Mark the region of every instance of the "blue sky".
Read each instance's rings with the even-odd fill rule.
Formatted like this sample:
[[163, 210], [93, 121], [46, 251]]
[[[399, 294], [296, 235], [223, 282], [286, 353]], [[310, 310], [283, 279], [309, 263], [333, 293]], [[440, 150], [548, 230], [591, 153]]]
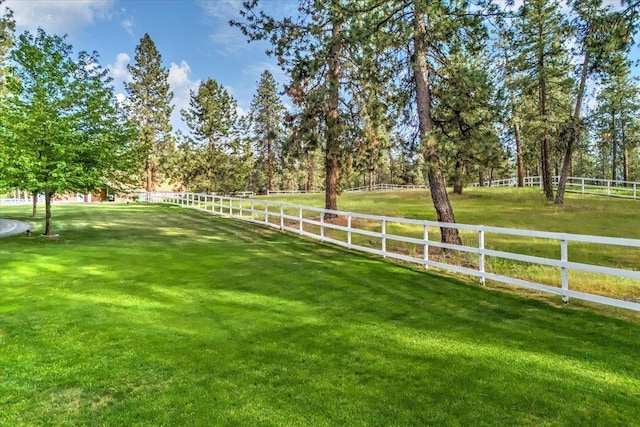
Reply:
[[[279, 82], [284, 82], [284, 77], [275, 60], [265, 55], [266, 43], [248, 43], [239, 29], [228, 26], [229, 19], [237, 17], [242, 0], [162, 1], [134, 0], [7, 0], [5, 5], [14, 11], [18, 32], [31, 31], [41, 27], [50, 34], [67, 35], [67, 41], [77, 50], [98, 51], [102, 66], [110, 68], [117, 93], [124, 93], [123, 82], [130, 77], [125, 65], [133, 61], [136, 46], [145, 32], [150, 35], [161, 54], [164, 65], [170, 71], [169, 78], [176, 105], [172, 119], [173, 128], [183, 128], [179, 115], [180, 108], [185, 108], [188, 102], [189, 89], [196, 89], [200, 81], [209, 78], [214, 79], [224, 86], [236, 99], [241, 110], [248, 110], [261, 73], [266, 69], [270, 70]], [[265, 5], [280, 13], [296, 9], [297, 0], [268, 0]]]
[[[160, 52], [165, 66], [170, 71], [169, 80], [174, 96], [175, 107], [172, 122], [174, 129], [184, 129], [179, 113], [179, 109], [187, 107], [190, 89], [196, 89], [202, 80], [212, 78], [219, 82], [236, 98], [241, 112], [247, 111], [254, 95], [260, 74], [266, 69], [271, 71], [279, 83], [285, 83], [285, 77], [274, 59], [264, 55], [269, 44], [262, 42], [249, 44], [239, 30], [228, 25], [229, 19], [237, 18], [243, 0], [6, 0], [5, 5], [14, 11], [18, 32], [33, 31], [40, 26], [50, 34], [68, 35], [68, 41], [76, 50], [99, 51], [102, 65], [111, 70], [117, 93], [124, 94], [123, 82], [130, 78], [126, 66], [133, 59], [136, 45], [146, 32], [150, 35]], [[261, 4], [271, 13], [276, 15], [295, 14], [298, 0], [262, 0]], [[605, 0], [605, 2], [619, 7], [619, 0]], [[637, 60], [640, 55], [636, 46], [632, 54]]]

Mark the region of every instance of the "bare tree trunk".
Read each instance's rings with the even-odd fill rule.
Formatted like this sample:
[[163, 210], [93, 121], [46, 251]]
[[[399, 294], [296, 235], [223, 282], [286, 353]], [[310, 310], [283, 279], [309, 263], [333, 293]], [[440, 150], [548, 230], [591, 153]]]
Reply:
[[[552, 171], [550, 148], [550, 142], [547, 101], [547, 91], [545, 73], [545, 56], [544, 47], [540, 41], [537, 48], [537, 64], [538, 86], [538, 104], [539, 114], [543, 121], [543, 133], [541, 143], [541, 157], [542, 179], [543, 187], [545, 194], [546, 200], [553, 200], [554, 196], [553, 192]], [[544, 29], [540, 26], [538, 29], [540, 40], [544, 39]]]
[[617, 175], [617, 153], [618, 149], [617, 138], [617, 133], [615, 125], [616, 125], [615, 120], [615, 111], [612, 111], [612, 148], [611, 171], [611, 179], [616, 181]]
[[[413, 40], [414, 46], [413, 65], [419, 126], [420, 141], [427, 168], [427, 172], [432, 201], [436, 210], [438, 222], [455, 223], [455, 217], [446, 190], [446, 183], [440, 167], [440, 161], [436, 141], [433, 135], [433, 123], [431, 115], [431, 95], [429, 86], [428, 71], [426, 60], [426, 45], [424, 39], [426, 32], [424, 20], [425, 16], [419, 0], [414, 0], [414, 29]], [[445, 243], [461, 245], [461, 241], [457, 228], [441, 227], [441, 241]]]
[[44, 235], [48, 235], [47, 236], [52, 234], [51, 219], [51, 199], [53, 195], [53, 193], [48, 190], [45, 190], [45, 230]]
[[629, 181], [629, 158], [626, 138], [625, 127], [625, 121], [621, 112], [621, 121], [620, 125], [621, 131], [621, 144], [622, 152], [623, 160], [622, 158], [623, 164], [623, 179], [625, 182], [625, 186], [627, 185], [625, 181]]
[[455, 170], [454, 183], [453, 190], [454, 194], [462, 194], [463, 188], [463, 165], [461, 161], [460, 160], [456, 160], [455, 166]]
[[[582, 66], [580, 82], [574, 112], [572, 119], [568, 125], [570, 129], [563, 161], [562, 169], [560, 173], [555, 204], [559, 205], [564, 203], [564, 196], [567, 180], [571, 169], [573, 150], [578, 141], [580, 134], [579, 126], [581, 111], [581, 106], [583, 101], [590, 57], [590, 50], [586, 48]], [[587, 35], [590, 38], [590, 29]]]
[[145, 164], [146, 189], [147, 192], [152, 192], [153, 190], [153, 168], [152, 161], [150, 157], [147, 157]]
[[524, 163], [522, 151], [522, 145], [520, 129], [517, 119], [515, 119], [513, 124], [514, 128], [514, 134], [516, 146], [517, 172], [517, 183], [518, 187], [524, 187], [524, 178], [525, 174], [524, 169]]
[[306, 175], [305, 189], [307, 193], [313, 189], [314, 181], [314, 177], [315, 165], [313, 157], [311, 153], [308, 150], [306, 153], [307, 162]]
[[[329, 110], [326, 117], [326, 125], [325, 129], [326, 141], [325, 166], [325, 209], [333, 210], [337, 210], [337, 202], [340, 148], [339, 137], [340, 130], [339, 115], [340, 62], [339, 57], [341, 44], [339, 39], [341, 34], [341, 23], [334, 18], [332, 25], [332, 36], [329, 63], [328, 77], [329, 95]], [[324, 215], [329, 218], [336, 216], [334, 215]]]
[[550, 154], [550, 145], [549, 143], [550, 137], [547, 131], [545, 129], [543, 136], [541, 147], [541, 157], [542, 175], [543, 187], [545, 194], [547, 200], [553, 200], [554, 195], [553, 192], [553, 185], [552, 168]]
[[33, 192], [32, 195], [32, 217], [35, 218], [37, 213], [37, 212], [38, 192]]
[[267, 188], [269, 192], [273, 191], [273, 177], [274, 171], [273, 173], [274, 166], [273, 168], [272, 149], [272, 143], [269, 139], [267, 142]]

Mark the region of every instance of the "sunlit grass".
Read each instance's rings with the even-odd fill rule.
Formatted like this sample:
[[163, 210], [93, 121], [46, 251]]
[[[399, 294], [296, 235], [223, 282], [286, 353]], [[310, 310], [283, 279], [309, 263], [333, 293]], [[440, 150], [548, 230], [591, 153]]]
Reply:
[[[563, 305], [495, 291], [466, 282], [344, 251], [250, 224], [172, 207], [104, 204], [89, 206], [54, 206], [56, 240], [19, 236], [0, 240], [0, 425], [288, 425], [292, 426], [383, 425], [635, 425], [640, 415], [640, 321], [627, 313], [577, 305]], [[28, 208], [1, 208], [0, 215], [28, 220]]]
[[[579, 234], [640, 239], [640, 229], [637, 225], [639, 208], [638, 201], [625, 199], [567, 193], [564, 206], [556, 206], [546, 201], [540, 190], [533, 188], [469, 188], [461, 195], [449, 194], [458, 223]], [[426, 190], [387, 191], [343, 193], [338, 200], [338, 208], [345, 211], [436, 221], [436, 215], [429, 194]], [[569, 246], [569, 261], [610, 267], [640, 270], [640, 249], [572, 242]], [[609, 276], [589, 274], [575, 271], [570, 274], [570, 289], [634, 301], [640, 301], [640, 281], [624, 280]], [[560, 256], [560, 245], [558, 241], [546, 239], [522, 237], [492, 233], [485, 233], [485, 248], [558, 260]], [[488, 257], [486, 261], [486, 271], [553, 286], [560, 287], [560, 272], [558, 268], [547, 267]], [[269, 199], [320, 207], [324, 204], [323, 194], [304, 195], [281, 195], [268, 197]], [[422, 238], [422, 227], [402, 224], [391, 224], [387, 231], [409, 237]], [[391, 243], [387, 249], [421, 258], [422, 249], [414, 244]], [[465, 245], [477, 248], [478, 233], [463, 230], [460, 234]], [[477, 258], [463, 253], [460, 263], [477, 269]], [[429, 239], [439, 240], [439, 229], [429, 226]], [[363, 228], [379, 231], [379, 222]], [[372, 247], [380, 248], [379, 240], [370, 243]]]

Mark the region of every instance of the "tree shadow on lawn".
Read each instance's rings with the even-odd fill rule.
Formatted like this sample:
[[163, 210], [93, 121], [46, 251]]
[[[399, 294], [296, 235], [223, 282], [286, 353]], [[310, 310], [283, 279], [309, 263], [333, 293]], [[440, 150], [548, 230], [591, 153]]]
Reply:
[[[597, 411], [615, 411], [621, 401], [624, 408], [635, 407], [639, 372], [637, 365], [638, 344], [632, 340], [640, 331], [637, 324], [566, 309], [481, 289], [470, 285], [348, 254], [343, 254], [344, 262], [387, 279], [387, 270], [400, 278], [382, 284], [376, 280], [342, 282], [320, 265], [309, 267], [310, 276], [320, 278], [301, 281], [292, 274], [273, 284], [268, 276], [258, 284], [250, 285], [253, 274], [241, 282], [175, 284], [166, 292], [164, 283], [140, 283], [141, 288], [153, 290], [142, 316], [132, 315], [130, 303], [107, 308], [109, 322], [124, 331], [119, 339], [141, 345], [139, 352], [154, 352], [151, 364], [159, 363], [169, 382], [181, 377], [210, 377], [211, 383], [200, 387], [228, 387], [227, 381], [237, 381], [237, 386], [251, 390], [247, 395], [228, 389], [240, 405], [258, 404], [264, 408], [294, 406], [297, 413], [332, 414], [342, 421], [377, 402], [386, 402], [371, 409], [383, 419], [400, 419], [409, 422], [472, 422], [476, 405], [502, 409], [492, 421], [521, 424], [529, 417], [538, 421], [564, 413], [579, 420], [586, 410], [597, 421]], [[82, 307], [93, 305], [92, 313], [105, 313], [104, 302], [79, 297]], [[576, 395], [575, 383], [584, 384], [585, 395]], [[121, 301], [141, 298], [125, 291]], [[523, 411], [522, 402], [529, 400], [536, 406]], [[322, 256], [330, 256], [333, 249], [321, 248]], [[421, 410], [426, 406], [441, 408], [434, 412]], [[133, 342], [127, 331], [136, 331]]]
[[[599, 420], [600, 413], [623, 412], [622, 420], [638, 419], [638, 407], [640, 322], [611, 317], [591, 309], [562, 306], [484, 288], [464, 281], [403, 266], [241, 222], [202, 215], [195, 211], [151, 209], [150, 221], [139, 219], [140, 211], [133, 211], [134, 223], [119, 218], [103, 231], [70, 229], [57, 243], [15, 240], [6, 247], [7, 267], [14, 271], [26, 262], [36, 271], [50, 269], [56, 274], [34, 275], [15, 283], [2, 280], [4, 304], [27, 308], [34, 329], [26, 335], [36, 337], [45, 332], [58, 337], [52, 349], [38, 339], [21, 345], [63, 360], [70, 348], [81, 355], [64, 370], [41, 380], [53, 384], [78, 382], [92, 390], [115, 390], [119, 400], [146, 399], [166, 403], [166, 412], [180, 418], [173, 408], [187, 405], [189, 399], [226, 395], [229, 400], [201, 402], [203, 411], [216, 414], [230, 422], [256, 422], [269, 413], [311, 424], [383, 421], [402, 423], [472, 423], [479, 408], [488, 406], [487, 422], [514, 424]], [[10, 334], [24, 334], [20, 321], [18, 311], [2, 322]], [[23, 261], [11, 248], [29, 249], [29, 261]], [[157, 227], [158, 214], [167, 214], [162, 227]], [[117, 414], [117, 406], [104, 409], [109, 414]], [[184, 388], [187, 394], [167, 393]], [[141, 386], [148, 397], [137, 396]], [[30, 292], [12, 292], [28, 286]], [[152, 383], [163, 384], [156, 388], [144, 386]]]

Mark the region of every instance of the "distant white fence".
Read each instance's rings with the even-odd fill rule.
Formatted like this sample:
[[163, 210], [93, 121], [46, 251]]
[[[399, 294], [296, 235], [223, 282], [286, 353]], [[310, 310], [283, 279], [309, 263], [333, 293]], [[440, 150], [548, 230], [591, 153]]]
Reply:
[[[344, 192], [378, 191], [396, 190], [407, 189], [428, 189], [428, 186], [424, 185], [410, 185], [388, 184], [383, 183], [379, 184], [375, 184], [371, 187], [365, 186], [343, 189]], [[303, 190], [275, 190], [267, 191], [267, 195], [294, 194], [304, 194], [321, 193], [325, 190], [320, 189], [318, 190], [313, 190], [309, 191]]]
[[403, 190], [404, 189], [426, 189], [430, 188], [426, 185], [409, 185], [387, 184], [376, 184], [371, 187], [367, 186], [364, 186], [346, 189], [343, 191], [348, 192], [373, 191]]
[[[344, 212], [258, 199], [249, 199], [190, 193], [148, 193], [145, 198], [147, 202], [169, 204], [198, 209], [205, 212], [261, 224], [351, 249], [429, 267], [433, 267], [478, 277], [483, 284], [487, 279], [562, 296], [564, 301], [574, 298], [632, 310], [640, 311], [640, 272], [634, 269], [605, 266], [573, 261], [569, 260], [569, 244], [592, 244], [600, 247], [621, 246], [637, 252], [640, 260], [640, 240], [536, 231], [484, 226], [447, 223]], [[569, 271], [596, 273], [620, 278], [631, 279], [634, 291], [629, 301], [570, 289]], [[536, 282], [487, 270], [487, 258], [507, 260], [556, 268], [559, 275], [556, 285]], [[531, 245], [540, 244], [541, 239], [554, 247], [559, 254], [558, 259], [505, 251], [486, 244], [489, 234], [493, 241], [499, 241], [501, 236], [517, 236], [531, 239]], [[455, 228], [465, 235], [464, 240], [475, 244], [467, 246], [440, 243], [440, 227]], [[468, 255], [462, 263], [456, 263], [456, 258], [446, 255], [454, 252]], [[430, 248], [440, 248], [434, 251], [447, 251], [441, 256], [430, 254]]]
[[[28, 194], [20, 194], [16, 197], [0, 198], [0, 205], [31, 205], [33, 202], [32, 196]], [[52, 202], [56, 204], [61, 203], [78, 203], [89, 202], [91, 201], [90, 196], [87, 201], [85, 195], [78, 193], [74, 195], [65, 195], [63, 199], [57, 198]], [[38, 195], [38, 204], [44, 204], [45, 200], [44, 195]]]
[[[569, 177], [567, 180], [565, 191], [576, 193], [636, 199], [640, 199], [640, 182], [588, 178], [576, 177]], [[501, 180], [487, 181], [483, 182], [484, 187], [517, 187], [517, 178], [510, 178]], [[538, 176], [524, 178], [524, 186], [529, 187], [542, 187], [542, 178]], [[556, 176], [553, 179], [553, 184], [557, 185], [560, 177]], [[479, 186], [479, 184], [475, 184], [472, 186]]]

